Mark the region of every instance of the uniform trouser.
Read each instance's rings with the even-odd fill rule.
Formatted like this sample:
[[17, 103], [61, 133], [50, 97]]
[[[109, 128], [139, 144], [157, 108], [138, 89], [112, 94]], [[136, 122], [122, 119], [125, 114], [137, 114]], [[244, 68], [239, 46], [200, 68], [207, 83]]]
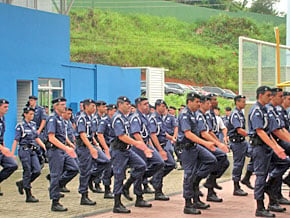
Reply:
[[144, 173], [146, 169], [146, 165], [145, 161], [130, 148], [131, 149], [125, 150], [113, 149], [111, 153], [112, 154], [111, 158], [112, 162], [114, 178], [114, 189], [113, 191], [115, 195], [122, 194], [123, 192], [123, 180], [125, 179], [125, 175], [127, 167], [128, 165], [131, 169], [131, 176], [135, 179], [134, 184], [134, 193], [137, 195], [142, 195], [142, 186], [141, 188]]
[[248, 143], [248, 147], [246, 156], [249, 158], [250, 158], [250, 160], [247, 166], [247, 171], [252, 172], [254, 172], [253, 160], [252, 155], [253, 151], [253, 147]]
[[[102, 181], [105, 186], [110, 186], [111, 184], [111, 179], [113, 176], [113, 174], [112, 163], [110, 159], [110, 167], [107, 167], [103, 172], [103, 173], [96, 177], [94, 180], [95, 183], [98, 184]], [[94, 168], [92, 172], [93, 175], [96, 170], [97, 170], [97, 166], [94, 166]], [[111, 154], [111, 149], [110, 147], [110, 156]]]
[[18, 154], [21, 162], [22, 163], [23, 173], [23, 187], [26, 188], [31, 189], [31, 183], [39, 176], [41, 172], [41, 168], [39, 160], [37, 155], [35, 151], [34, 151], [30, 148], [25, 148], [22, 146], [20, 146], [18, 150]]
[[147, 158], [142, 150], [141, 150], [134, 146], [131, 149], [138, 155], [143, 159], [146, 164], [146, 170], [144, 176], [144, 178], [147, 178], [152, 176], [160, 170], [166, 165], [160, 155], [155, 148], [149, 145], [146, 146], [152, 150], [153, 150], [152, 156], [151, 158]]
[[106, 168], [108, 170], [111, 166], [110, 161], [102, 150], [98, 148], [94, 148], [98, 151], [98, 155], [97, 159], [92, 158], [92, 157], [88, 148], [88, 147], [81, 145], [82, 146], [77, 146], [76, 152], [78, 157], [79, 163], [80, 172], [79, 185], [79, 193], [82, 194], [88, 192], [88, 188], [90, 177], [95, 178], [101, 175]]
[[201, 178], [206, 178], [209, 174], [215, 170], [216, 170], [217, 160], [215, 156], [205, 148], [202, 146], [198, 144], [188, 149], [183, 149], [183, 151], [181, 154], [181, 160], [183, 164], [184, 171], [183, 188], [183, 197], [186, 199], [193, 198], [194, 194], [193, 185], [193, 180], [195, 176], [197, 176]]
[[165, 145], [164, 150], [167, 154], [167, 160], [163, 161], [165, 162], [165, 166], [158, 171], [158, 172], [154, 174], [151, 181], [153, 186], [155, 190], [162, 190], [163, 184], [163, 178], [169, 174], [175, 167], [175, 163], [176, 164], [173, 156], [168, 147], [166, 147]]
[[240, 181], [242, 172], [244, 166], [245, 158], [247, 153], [248, 147], [248, 143], [245, 139], [245, 141], [237, 143], [230, 142], [230, 146], [233, 153], [233, 162], [232, 179], [233, 181], [238, 182]]
[[5, 154], [4, 156], [0, 150], [0, 164], [2, 167], [3, 168], [0, 173], [0, 183], [4, 180], [8, 178], [13, 172], [17, 170], [18, 167], [16, 161], [12, 158], [14, 157], [6, 157]]
[[253, 161], [254, 171], [256, 175], [256, 178], [254, 192], [254, 196], [256, 200], [264, 200], [264, 190], [269, 170], [271, 159], [273, 152], [271, 148], [270, 148], [266, 145], [259, 145], [253, 147], [253, 151], [252, 155]]
[[55, 148], [50, 148], [47, 152], [49, 162], [50, 176], [51, 177], [50, 182], [50, 186], [49, 190], [50, 194], [50, 199], [55, 200], [59, 199], [60, 197], [60, 187], [65, 185], [70, 181], [78, 174], [79, 170], [77, 165], [76, 160], [69, 156], [64, 150], [60, 149], [53, 147]]
[[209, 151], [216, 157], [217, 161], [216, 168], [214, 172], [216, 177], [216, 178], [220, 178], [222, 176], [229, 166], [230, 163], [229, 162], [227, 156], [227, 154], [218, 148], [217, 147], [215, 151], [210, 151], [208, 148], [208, 152]]

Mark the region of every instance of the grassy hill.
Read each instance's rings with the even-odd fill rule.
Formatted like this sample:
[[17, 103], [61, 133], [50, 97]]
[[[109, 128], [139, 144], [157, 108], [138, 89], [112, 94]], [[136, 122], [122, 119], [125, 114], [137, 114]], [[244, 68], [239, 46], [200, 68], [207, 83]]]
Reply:
[[144, 14], [163, 17], [174, 17], [179, 20], [191, 23], [198, 21], [207, 21], [210, 17], [219, 15], [221, 14], [233, 17], [247, 17], [261, 23], [272, 23], [276, 25], [285, 24], [287, 19], [270, 15], [266, 15], [248, 12], [230, 12], [195, 6], [178, 3], [172, 1], [156, 0], [75, 0], [72, 8], [97, 8], [103, 10], [110, 10], [125, 13]]
[[[164, 18], [156, 16], [133, 14], [127, 14], [101, 10], [78, 10], [71, 10], [71, 59], [78, 62], [95, 63], [123, 66], [148, 66], [163, 67], [170, 70], [165, 74], [168, 77], [181, 79], [206, 85], [216, 85], [225, 88], [237, 90], [238, 78], [238, 36], [242, 35], [258, 39], [269, 41], [274, 41], [273, 24], [258, 24], [251, 20], [243, 18], [234, 18], [223, 15], [212, 17], [206, 21], [191, 23], [182, 21], [173, 17], [168, 17]], [[281, 41], [285, 43], [285, 26], [281, 25]]]

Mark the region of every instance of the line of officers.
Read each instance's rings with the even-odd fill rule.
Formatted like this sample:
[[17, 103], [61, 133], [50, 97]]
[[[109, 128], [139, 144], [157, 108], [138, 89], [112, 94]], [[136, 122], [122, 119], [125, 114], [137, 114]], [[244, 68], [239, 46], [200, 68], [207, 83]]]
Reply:
[[[34, 104], [30, 104], [23, 110], [24, 121], [16, 126], [15, 140], [11, 152], [4, 146], [3, 137], [5, 129], [4, 115], [7, 111], [9, 102], [4, 99], [0, 99], [1, 164], [3, 168], [0, 174], [0, 182], [9, 177], [17, 168], [15, 161], [11, 157], [19, 143], [19, 156], [23, 166], [23, 179], [16, 183], [20, 194], [26, 193], [26, 202], [39, 202], [31, 193], [31, 184], [40, 174], [41, 168], [36, 143], [43, 149], [47, 155], [49, 164], [50, 196], [52, 200], [51, 211], [64, 211], [68, 210], [59, 203], [59, 199], [64, 195], [60, 192], [69, 192], [65, 186], [80, 172], [79, 193], [82, 195], [80, 205], [95, 205], [96, 203], [88, 198], [88, 187], [97, 192], [98, 185], [102, 179], [105, 189], [105, 198], [114, 198], [114, 204], [113, 213], [131, 213], [121, 202], [121, 193], [129, 200], [133, 200], [129, 192], [130, 185], [134, 184], [134, 193], [136, 197], [135, 207], [152, 207], [152, 205], [143, 199], [142, 183], [147, 189], [150, 181], [155, 191], [155, 200], [170, 200], [162, 191], [164, 177], [170, 173], [175, 167], [175, 161], [173, 157], [173, 149], [177, 151], [184, 169], [183, 190], [183, 196], [185, 200], [184, 213], [189, 214], [201, 214], [200, 209], [208, 209], [210, 205], [201, 201], [200, 197], [204, 195], [199, 189], [200, 181], [206, 178], [204, 185], [208, 190], [206, 201], [220, 202], [224, 200], [217, 196], [216, 190], [223, 188], [217, 184], [216, 179], [221, 177], [229, 166], [229, 162], [226, 153], [231, 149], [233, 153], [233, 165], [232, 177], [234, 184], [233, 194], [237, 196], [247, 196], [246, 192], [241, 189], [240, 181], [252, 189], [250, 182], [250, 176], [254, 172], [256, 176], [254, 191], [257, 202], [256, 216], [269, 217], [275, 216], [268, 211], [283, 212], [287, 210], [278, 204], [290, 204], [288, 200], [282, 196], [281, 189], [282, 181], [290, 186], [290, 175], [282, 179], [290, 165], [289, 152], [290, 148], [289, 125], [289, 116], [286, 110], [290, 105], [290, 93], [277, 88], [272, 89], [266, 86], [257, 88], [257, 102], [249, 112], [248, 133], [245, 127], [245, 118], [243, 112], [246, 102], [246, 96], [237, 95], [234, 100], [236, 107], [229, 116], [227, 124], [229, 145], [220, 141], [217, 136], [217, 120], [213, 110], [217, 105], [217, 99], [215, 95], [201, 96], [195, 93], [187, 93], [186, 107], [182, 110], [177, 118], [167, 113], [167, 106], [165, 100], [157, 100], [155, 104], [155, 112], [149, 114], [149, 103], [147, 98], [140, 97], [135, 100], [136, 108], [135, 113], [130, 113], [131, 103], [127, 97], [123, 96], [119, 97], [116, 105], [108, 105], [108, 111], [105, 116], [106, 102], [89, 99], [83, 100], [83, 111], [77, 114], [72, 123], [71, 118], [72, 110], [66, 107], [66, 99], [62, 97], [53, 100], [54, 113], [47, 117], [43, 116], [43, 108], [36, 105], [37, 97], [31, 96], [29, 100]], [[246, 156], [252, 157], [245, 176], [241, 181], [242, 171]], [[270, 199], [268, 209], [264, 208], [264, 193], [268, 194]], [[110, 192], [111, 177], [114, 176], [114, 195]], [[127, 167], [131, 168], [130, 175], [124, 184]], [[249, 144], [245, 138], [250, 137]], [[31, 121], [37, 117], [36, 122]], [[97, 184], [94, 189], [93, 183]]]

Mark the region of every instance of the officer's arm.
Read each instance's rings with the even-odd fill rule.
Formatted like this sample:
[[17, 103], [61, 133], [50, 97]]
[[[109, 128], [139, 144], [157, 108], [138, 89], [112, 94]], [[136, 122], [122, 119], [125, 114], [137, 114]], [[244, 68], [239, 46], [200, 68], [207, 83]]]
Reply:
[[97, 133], [97, 136], [100, 143], [104, 150], [107, 151], [109, 150], [108, 145], [107, 145], [105, 140], [104, 135], [103, 133]]
[[45, 118], [43, 121], [42, 119], [39, 129], [37, 130], [38, 132], [38, 134], [42, 131], [45, 126], [46, 122]]
[[211, 142], [212, 142], [219, 147], [222, 151], [227, 152], [229, 151], [227, 146], [219, 141], [219, 140], [216, 136], [212, 131], [206, 132], [208, 131], [202, 131], [201, 134], [202, 137]]
[[9, 149], [4, 146], [3, 147], [3, 143], [2, 146], [0, 143], [0, 150], [3, 154], [4, 155], [8, 157], [10, 157], [14, 156], [10, 151]]
[[143, 151], [148, 149], [148, 148], [143, 141], [143, 143], [141, 142], [140, 144], [140, 141], [135, 140], [125, 134], [122, 135], [119, 135], [118, 138], [122, 141], [127, 144], [131, 144], [135, 146], [141, 150]]
[[178, 133], [178, 127], [176, 127], [178, 126], [174, 127], [174, 132], [173, 136], [176, 140]]
[[210, 143], [200, 138], [193, 133], [189, 130], [186, 130], [184, 133], [186, 138], [187, 138], [193, 142], [203, 145], [206, 147], [208, 147], [210, 149], [209, 147], [212, 147], [209, 145], [213, 143]]
[[40, 138], [35, 138], [35, 140], [45, 151], [46, 149], [45, 144], [42, 142]]
[[246, 130], [245, 130], [241, 128], [237, 128], [237, 133], [241, 135], [246, 137], [248, 135]]
[[89, 150], [94, 149], [92, 145], [88, 139], [85, 132], [78, 133], [80, 134], [80, 137], [83, 142], [89, 149]]
[[12, 149], [11, 152], [14, 156], [15, 152], [17, 145], [18, 141], [16, 140], [14, 140], [12, 145]]
[[173, 140], [173, 136], [172, 136], [166, 132], [165, 134], [167, 139], [172, 140]]
[[156, 133], [151, 133], [151, 138], [155, 146], [159, 152], [163, 151], [163, 149], [160, 144], [157, 136]]
[[256, 132], [257, 134], [263, 141], [265, 143], [275, 151], [276, 150], [280, 148], [280, 146], [269, 137], [266, 132], [262, 129], [258, 129], [260, 128], [256, 129]]
[[290, 135], [288, 131], [284, 131], [284, 127], [283, 129], [277, 129], [272, 132], [272, 133], [278, 137], [278, 138], [287, 142], [290, 142]]
[[48, 134], [48, 137], [50, 143], [51, 143], [55, 146], [65, 151], [66, 151], [68, 147], [62, 143], [55, 137], [55, 133], [51, 132]]

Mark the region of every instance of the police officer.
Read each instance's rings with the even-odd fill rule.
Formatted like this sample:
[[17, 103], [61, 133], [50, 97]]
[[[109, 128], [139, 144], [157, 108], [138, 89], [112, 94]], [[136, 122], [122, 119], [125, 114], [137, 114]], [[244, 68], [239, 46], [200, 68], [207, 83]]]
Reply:
[[113, 211], [115, 213], [131, 213], [121, 202], [121, 195], [123, 192], [123, 181], [125, 177], [125, 172], [128, 164], [132, 170], [131, 171], [130, 179], [134, 181], [134, 192], [137, 196], [135, 206], [140, 207], [151, 207], [152, 205], [145, 201], [142, 196], [142, 191], [141, 187], [143, 176], [145, 172], [146, 168], [146, 164], [144, 160], [131, 149], [131, 145], [143, 151], [146, 157], [148, 158], [152, 157], [152, 150], [145, 145], [145, 143], [140, 140], [135, 140], [129, 136], [130, 124], [126, 115], [130, 112], [130, 101], [126, 96], [121, 96], [117, 99], [117, 103], [118, 111], [114, 115], [112, 119], [112, 126], [114, 130], [115, 134], [115, 140], [111, 143], [112, 151], [111, 153], [114, 177], [114, 197], [115, 199]]
[[[94, 100], [90, 99], [85, 99], [83, 102], [84, 107], [84, 111], [79, 117], [76, 123], [76, 130], [77, 134], [76, 139], [77, 148], [76, 150], [78, 157], [79, 162], [80, 174], [79, 193], [82, 195], [80, 203], [82, 205], [96, 205], [96, 202], [89, 199], [88, 196], [88, 191], [89, 179], [97, 177], [106, 169], [110, 167], [110, 161], [99, 147], [93, 146], [93, 142], [94, 136], [92, 120], [92, 115], [95, 111], [96, 106]], [[94, 167], [94, 172], [92, 173], [91, 171]], [[98, 168], [95, 168], [96, 164]]]
[[[135, 113], [129, 117], [130, 125], [130, 132], [132, 136], [137, 140], [143, 142], [147, 145], [148, 149], [153, 149], [152, 156], [153, 157], [147, 158], [142, 150], [136, 147], [133, 147], [132, 150], [142, 158], [147, 164], [147, 168], [143, 178], [148, 178], [152, 176], [162, 169], [164, 165], [163, 159], [167, 159], [166, 153], [164, 151], [160, 146], [159, 154], [154, 148], [150, 140], [150, 124], [148, 119], [146, 115], [149, 113], [149, 103], [147, 98], [143, 97], [140, 97], [134, 100], [137, 108]], [[124, 196], [129, 200], [133, 200], [129, 195], [129, 189], [130, 185], [134, 182], [134, 178], [131, 176], [125, 183], [123, 188]], [[148, 204], [148, 207], [151, 206], [151, 204]], [[142, 192], [140, 189], [138, 192]]]
[[169, 140], [176, 141], [176, 138], [174, 138], [166, 132], [167, 128], [166, 129], [165, 123], [163, 119], [163, 115], [165, 114], [166, 108], [167, 106], [165, 101], [161, 99], [157, 99], [155, 103], [156, 110], [150, 117], [150, 128], [151, 138], [156, 148], [159, 152], [165, 162], [165, 166], [163, 168], [153, 175], [151, 182], [155, 190], [155, 200], [160, 200], [165, 201], [169, 200], [169, 197], [164, 195], [162, 190], [163, 184], [163, 178], [171, 172], [175, 167], [175, 161], [173, 157], [172, 152], [170, 152], [170, 148], [171, 144]]
[[[13, 172], [17, 170], [18, 167], [16, 162], [13, 157], [14, 156], [13, 153], [11, 153], [9, 149], [5, 147], [4, 139], [5, 125], [5, 120], [4, 116], [7, 112], [8, 111], [9, 103], [6, 99], [0, 99], [0, 164], [2, 168], [2, 170], [0, 172], [0, 183], [9, 177]], [[4, 195], [3, 194], [0, 188], [0, 196]]]
[[175, 117], [176, 119], [176, 109], [177, 111], [176, 107], [172, 106], [169, 106], [169, 108], [168, 113]]
[[83, 101], [80, 101], [79, 108], [80, 106], [80, 111], [78, 111], [75, 115], [75, 123], [76, 121], [80, 115], [84, 110], [83, 103]]
[[[229, 162], [227, 158], [227, 154], [226, 153], [230, 151], [227, 146], [219, 141], [216, 135], [217, 125], [216, 118], [214, 113], [212, 109], [212, 102], [216, 102], [216, 95], [210, 95], [208, 96], [202, 96], [200, 109], [198, 115], [199, 115], [197, 120], [200, 132], [200, 136], [205, 139], [214, 143], [218, 147], [213, 151], [212, 149], [211, 152], [216, 158], [218, 162], [217, 169], [213, 172], [210, 175], [207, 179], [204, 185], [208, 190], [207, 201], [218, 202], [222, 202], [224, 199], [217, 197], [216, 193], [213, 188], [219, 189], [223, 189], [217, 184], [216, 179], [221, 177], [229, 166]], [[204, 117], [206, 120], [206, 125], [204, 122]], [[199, 118], [203, 115], [203, 119]], [[217, 103], [213, 104], [216, 105]]]
[[270, 132], [268, 115], [265, 105], [270, 102], [271, 92], [271, 88], [267, 86], [261, 86], [257, 88], [256, 93], [257, 102], [252, 106], [248, 115], [248, 125], [250, 140], [250, 142], [253, 147], [253, 158], [254, 170], [256, 177], [254, 195], [257, 202], [256, 216], [267, 217], [274, 217], [275, 215], [266, 210], [264, 206], [264, 195], [266, 183], [266, 179], [268, 175], [271, 158], [274, 151], [279, 158], [285, 159], [286, 155], [284, 151], [271, 136]]
[[232, 111], [232, 108], [228, 106], [225, 108], [225, 115], [221, 117], [223, 121], [225, 126], [227, 127], [228, 126], [229, 118], [230, 120], [230, 115]]
[[[207, 177], [216, 167], [217, 161], [213, 154], [206, 149], [207, 148], [210, 150], [215, 150], [214, 143], [206, 141], [198, 137], [199, 131], [197, 125], [195, 113], [199, 108], [200, 100], [200, 96], [195, 93], [188, 93], [187, 95], [186, 102], [187, 106], [180, 112], [178, 119], [178, 136], [176, 145], [182, 150], [181, 157], [184, 169], [183, 188], [183, 196], [185, 200], [184, 214], [201, 214], [200, 210], [195, 209], [198, 208], [205, 209], [210, 206], [200, 201], [198, 187], [201, 179]], [[195, 200], [193, 205], [192, 198]]]
[[163, 116], [164, 125], [166, 129], [166, 133], [168, 134], [171, 139], [171, 140], [168, 141], [167, 146], [171, 153], [173, 154], [174, 146], [177, 138], [178, 130], [178, 125], [176, 116], [169, 113], [168, 109], [166, 107], [165, 114]]
[[65, 145], [66, 139], [65, 124], [61, 114], [65, 112], [66, 100], [63, 96], [52, 100], [54, 111], [47, 119], [46, 126], [45, 130], [48, 137], [47, 150], [47, 154], [49, 162], [50, 176], [50, 186], [49, 190], [50, 194], [50, 199], [52, 199], [51, 211], [67, 211], [67, 208], [65, 208], [59, 203], [60, 193], [60, 187], [63, 187], [70, 181], [78, 174], [78, 166], [73, 158], [76, 158], [76, 154], [73, 148]]
[[245, 158], [247, 154], [248, 146], [248, 142], [244, 138], [248, 135], [245, 129], [245, 119], [244, 114], [242, 110], [245, 108], [246, 102], [246, 97], [241, 95], [234, 96], [234, 101], [236, 106], [233, 111], [230, 115], [228, 121], [228, 134], [230, 142], [230, 147], [233, 153], [233, 162], [232, 179], [234, 182], [234, 190], [233, 195], [240, 196], [245, 196], [249, 193], [244, 192], [241, 188], [239, 183], [241, 178], [242, 171], [244, 166]]
[[[103, 149], [104, 152], [108, 158], [109, 159], [111, 159], [110, 150], [110, 145], [115, 138], [115, 134], [113, 129], [112, 126], [112, 118], [115, 113], [117, 108], [115, 104], [111, 104], [107, 106], [107, 108], [108, 114], [100, 120], [100, 122], [98, 126], [97, 134], [98, 140]], [[113, 193], [112, 195], [110, 187], [111, 183], [111, 179], [113, 175], [112, 167], [111, 167], [107, 169], [109, 170], [105, 170], [103, 176], [103, 181], [105, 188], [104, 198], [106, 199], [110, 199], [114, 198]]]
[[20, 194], [22, 195], [24, 194], [23, 189], [25, 190], [26, 196], [26, 202], [30, 202], [34, 203], [40, 201], [34, 197], [31, 193], [31, 184], [41, 173], [41, 169], [39, 160], [35, 151], [37, 149], [34, 145], [34, 140], [46, 151], [45, 145], [40, 139], [37, 133], [36, 123], [33, 120], [35, 109], [29, 107], [23, 108], [23, 121], [16, 126], [15, 137], [12, 147], [12, 152], [14, 155], [17, 144], [19, 144], [18, 154], [22, 164], [23, 170], [23, 180], [16, 182], [17, 187]]

